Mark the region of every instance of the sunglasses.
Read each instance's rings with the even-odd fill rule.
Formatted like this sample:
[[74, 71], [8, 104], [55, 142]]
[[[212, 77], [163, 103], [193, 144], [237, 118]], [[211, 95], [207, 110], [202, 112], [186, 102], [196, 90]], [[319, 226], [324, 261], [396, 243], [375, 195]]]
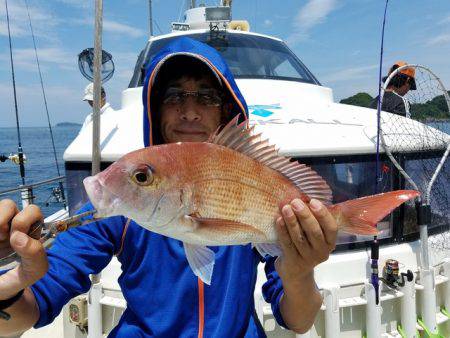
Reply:
[[187, 91], [177, 88], [173, 87], [169, 87], [166, 91], [163, 97], [162, 102], [164, 104], [176, 105], [183, 104], [189, 96], [195, 97], [198, 104], [206, 106], [212, 106], [216, 107], [222, 105], [223, 101], [222, 97], [216, 90], [212, 89], [200, 89], [197, 91]]

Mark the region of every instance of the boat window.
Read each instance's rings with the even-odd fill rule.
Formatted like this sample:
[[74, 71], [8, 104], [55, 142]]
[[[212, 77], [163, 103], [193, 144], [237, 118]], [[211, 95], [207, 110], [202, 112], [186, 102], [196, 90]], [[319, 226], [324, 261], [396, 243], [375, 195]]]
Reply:
[[[375, 182], [376, 163], [373, 155], [357, 155], [337, 157], [296, 159], [301, 163], [309, 165], [325, 179], [333, 192], [333, 203], [338, 203], [347, 200], [372, 195], [375, 191], [384, 192], [401, 189], [413, 189], [403, 178], [395, 167], [385, 155], [381, 155], [381, 179], [378, 183], [377, 191], [375, 187]], [[381, 243], [400, 242], [419, 239], [419, 228], [417, 224], [417, 215], [414, 199], [405, 203], [378, 224], [379, 236]], [[429, 234], [442, 233], [450, 229], [450, 217], [448, 196], [450, 196], [450, 164], [446, 161], [433, 186], [431, 197], [431, 221], [429, 227]], [[362, 236], [339, 233], [337, 244], [337, 250], [345, 250], [367, 246], [373, 238], [372, 236]], [[410, 169], [420, 166], [429, 168], [429, 162], [437, 163], [432, 152], [425, 155], [421, 153], [422, 159], [418, 160], [415, 154], [404, 155], [402, 161], [407, 172], [418, 172]], [[418, 183], [420, 190], [425, 191], [427, 182], [421, 177], [413, 177], [414, 182]]]
[[[333, 193], [333, 204], [360, 197], [372, 195], [377, 191], [375, 186], [376, 184], [375, 174], [376, 164], [374, 156], [364, 156], [360, 156], [306, 159], [298, 159], [299, 163], [304, 163], [309, 165], [320, 175], [327, 181]], [[378, 182], [378, 192], [385, 192], [393, 190], [396, 185], [396, 177], [394, 168], [389, 161], [385, 160], [382, 163], [382, 174], [381, 181]], [[372, 240], [374, 236], [368, 236], [356, 235], [339, 232], [337, 241], [338, 249], [347, 249], [357, 243], [363, 244], [368, 241]], [[391, 239], [394, 235], [394, 215], [389, 215], [378, 224], [379, 235], [378, 239]]]
[[[310, 166], [327, 181], [333, 192], [333, 203], [339, 203], [351, 199], [372, 195], [375, 191], [384, 192], [400, 189], [411, 189], [387, 157], [381, 155], [381, 179], [376, 190], [375, 183], [376, 162], [373, 155], [353, 155], [349, 156], [310, 158], [296, 158], [298, 162], [306, 164]], [[378, 225], [380, 243], [386, 243], [399, 242], [418, 239], [419, 235], [414, 201], [408, 201], [383, 220]], [[448, 207], [448, 197], [450, 193], [450, 164], [447, 160], [434, 185], [431, 196], [431, 217], [430, 234], [441, 233], [448, 230], [450, 226], [450, 213]], [[70, 213], [72, 214], [88, 201], [87, 196], [83, 187], [83, 179], [91, 174], [91, 163], [66, 162], [66, 189]], [[346, 250], [368, 246], [374, 237], [340, 233], [338, 237], [337, 250]], [[406, 157], [404, 161], [406, 170], [412, 166], [427, 165], [428, 158], [419, 160]], [[102, 163], [101, 167], [103, 171], [111, 163]], [[414, 178], [419, 182], [420, 178]]]
[[[201, 33], [203, 34], [194, 34], [187, 36], [208, 44], [220, 52], [226, 61], [235, 78], [277, 79], [282, 80], [305, 82], [315, 84], [320, 84], [317, 80], [288, 47], [283, 42], [265, 37], [246, 34], [225, 33], [219, 34]], [[142, 53], [146, 53], [145, 58], [141, 55], [135, 68], [135, 72], [131, 81], [129, 87], [133, 87], [142, 86], [145, 76], [145, 70], [149, 65], [154, 56], [166, 45], [178, 37], [171, 37], [153, 41]]]
[[[431, 221], [428, 227], [430, 233], [442, 232], [449, 229], [450, 223], [449, 201], [450, 193], [450, 166], [449, 161], [445, 161], [443, 166], [432, 187], [430, 196], [431, 214]], [[433, 157], [417, 159], [418, 156], [414, 156], [414, 159], [409, 159], [407, 155], [403, 160], [406, 172], [410, 174], [412, 179], [418, 186], [420, 191], [426, 191], [431, 175], [420, 175], [421, 171], [433, 172], [442, 154], [438, 154], [436, 159]], [[411, 206], [405, 210], [404, 236], [418, 234], [419, 230], [417, 223], [417, 214], [415, 208]], [[414, 189], [406, 180], [405, 185], [406, 189]]]
[[[79, 162], [65, 162], [66, 182], [66, 190], [69, 209], [69, 214], [72, 215], [84, 205], [88, 202], [88, 197], [84, 188], [83, 183], [83, 179], [91, 175], [91, 163]], [[101, 170], [106, 169], [111, 163], [101, 163]]]

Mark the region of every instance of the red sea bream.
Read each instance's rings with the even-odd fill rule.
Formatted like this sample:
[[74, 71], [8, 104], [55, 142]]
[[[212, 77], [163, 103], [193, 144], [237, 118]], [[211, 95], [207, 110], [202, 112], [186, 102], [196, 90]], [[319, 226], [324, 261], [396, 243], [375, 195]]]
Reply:
[[245, 122], [238, 125], [236, 117], [220, 132], [212, 136], [208, 142], [176, 143], [154, 146], [132, 152], [124, 156], [101, 173], [85, 179], [84, 184], [90, 199], [101, 217], [122, 215], [132, 219], [148, 230], [183, 241], [188, 261], [195, 274], [208, 284], [211, 280], [215, 253], [206, 246], [236, 245], [253, 244], [261, 254], [279, 255], [275, 228], [275, 222], [280, 213], [280, 207], [296, 198], [300, 198], [307, 204], [313, 197], [323, 202], [337, 221], [339, 230], [354, 234], [377, 235], [376, 224], [400, 204], [419, 195], [417, 191], [396, 191], [357, 199], [331, 205], [332, 193], [327, 183], [315, 172], [305, 165], [297, 163], [279, 155], [275, 148], [246, 126]]

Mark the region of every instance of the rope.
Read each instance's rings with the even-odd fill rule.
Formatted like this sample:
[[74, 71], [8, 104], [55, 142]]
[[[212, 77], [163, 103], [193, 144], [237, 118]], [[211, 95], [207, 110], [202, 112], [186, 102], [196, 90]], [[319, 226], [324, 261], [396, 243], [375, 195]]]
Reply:
[[[24, 0], [26, 8], [29, 21], [29, 25], [32, 37], [33, 44], [35, 53], [36, 62], [37, 64], [41, 87], [43, 98], [47, 119], [52, 145], [55, 164], [58, 176], [61, 176], [60, 170], [58, 162], [53, 132], [50, 120], [46, 95], [44, 87], [42, 75], [36, 44], [34, 32], [31, 19], [29, 8], [27, 0]], [[59, 186], [64, 204], [65, 207], [66, 205], [63, 182], [59, 181]]]
[[160, 33], [161, 34], [163, 34], [163, 32], [158, 23], [156, 19], [154, 19], [154, 22], [156, 26]]
[[186, 3], [185, 5], [186, 0], [183, 0], [180, 6], [178, 18], [178, 22], [182, 21], [181, 20], [182, 12], [184, 7], [185, 9], [186, 5]]
[[12, 75], [12, 78], [14, 97], [15, 112], [18, 143], [18, 150], [19, 160], [20, 172], [22, 183], [22, 185], [25, 185], [25, 171], [23, 157], [23, 152], [21, 140], [20, 129], [19, 117], [18, 110], [17, 97], [15, 79], [14, 65], [13, 60], [12, 46], [12, 42], [10, 30], [10, 25], [8, 5], [8, 1], [6, 0], [5, 1], [6, 12], [8, 32], [9, 43], [10, 59]]

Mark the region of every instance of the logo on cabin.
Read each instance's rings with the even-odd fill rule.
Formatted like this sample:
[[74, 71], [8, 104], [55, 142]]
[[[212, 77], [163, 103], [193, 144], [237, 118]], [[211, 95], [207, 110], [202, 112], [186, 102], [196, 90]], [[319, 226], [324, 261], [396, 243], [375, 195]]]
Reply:
[[255, 115], [261, 117], [268, 117], [274, 114], [271, 110], [281, 109], [281, 106], [278, 102], [277, 104], [263, 105], [249, 105], [248, 107], [250, 114]]

